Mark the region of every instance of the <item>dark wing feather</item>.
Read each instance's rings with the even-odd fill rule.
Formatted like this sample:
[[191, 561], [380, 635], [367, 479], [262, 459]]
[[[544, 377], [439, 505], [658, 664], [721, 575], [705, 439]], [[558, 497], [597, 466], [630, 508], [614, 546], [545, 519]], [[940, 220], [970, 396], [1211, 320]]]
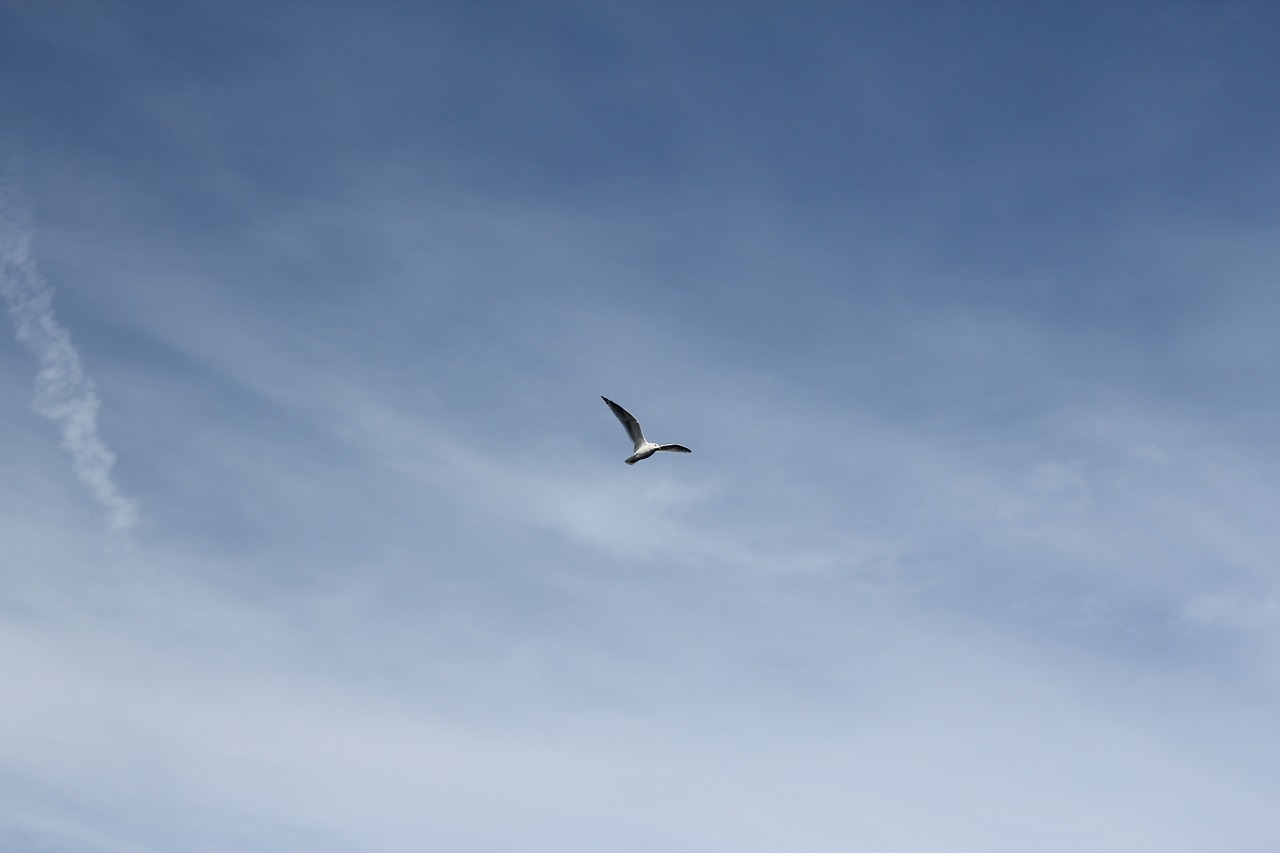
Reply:
[[689, 453], [693, 452], [689, 448], [676, 444], [666, 444], [658, 446], [657, 450], [664, 451], [671, 451], [685, 453]]
[[630, 413], [614, 402], [602, 396], [603, 400], [622, 424], [638, 450], [645, 440], [638, 422]]

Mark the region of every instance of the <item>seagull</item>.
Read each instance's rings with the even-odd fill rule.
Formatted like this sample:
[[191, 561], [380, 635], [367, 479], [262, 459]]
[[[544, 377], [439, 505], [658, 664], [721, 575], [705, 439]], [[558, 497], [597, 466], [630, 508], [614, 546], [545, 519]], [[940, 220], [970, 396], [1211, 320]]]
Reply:
[[647, 441], [644, 436], [638, 422], [630, 413], [614, 402], [602, 396], [604, 401], [623, 425], [634, 444], [634, 454], [625, 460], [625, 464], [632, 465], [641, 460], [648, 458], [658, 451], [670, 451], [684, 453], [691, 453], [690, 449], [678, 444], [658, 444]]

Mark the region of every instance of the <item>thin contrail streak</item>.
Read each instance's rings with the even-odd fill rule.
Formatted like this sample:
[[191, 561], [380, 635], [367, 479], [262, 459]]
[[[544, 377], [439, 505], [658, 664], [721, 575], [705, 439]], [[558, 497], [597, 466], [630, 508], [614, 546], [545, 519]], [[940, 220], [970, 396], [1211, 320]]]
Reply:
[[39, 366], [36, 378], [35, 411], [54, 422], [60, 432], [63, 448], [70, 454], [75, 474], [107, 511], [109, 528], [114, 532], [125, 532], [137, 522], [136, 504], [119, 491], [110, 473], [116, 458], [97, 434], [97, 414], [101, 401], [91, 380], [85, 375], [79, 355], [66, 328], [58, 323], [52, 305], [54, 291], [38, 271], [32, 249], [34, 226], [20, 194], [15, 164], [7, 158], [0, 165], [0, 288], [14, 323], [17, 339], [36, 356]]

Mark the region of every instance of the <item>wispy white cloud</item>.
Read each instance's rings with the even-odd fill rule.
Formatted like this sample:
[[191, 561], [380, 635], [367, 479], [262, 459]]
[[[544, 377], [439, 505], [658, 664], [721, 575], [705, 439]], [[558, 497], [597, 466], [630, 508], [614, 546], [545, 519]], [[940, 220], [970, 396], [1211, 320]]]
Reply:
[[110, 530], [119, 533], [134, 527], [137, 519], [136, 503], [121, 493], [110, 473], [116, 458], [98, 434], [97, 415], [101, 402], [93, 382], [88, 377], [67, 329], [58, 322], [53, 307], [54, 290], [39, 272], [33, 252], [34, 228], [30, 215], [22, 199], [15, 160], [7, 158], [0, 166], [0, 289], [8, 305], [18, 340], [38, 358], [39, 368], [36, 379], [35, 411], [56, 423], [62, 438], [62, 447], [71, 455], [73, 467], [78, 478], [107, 510]]

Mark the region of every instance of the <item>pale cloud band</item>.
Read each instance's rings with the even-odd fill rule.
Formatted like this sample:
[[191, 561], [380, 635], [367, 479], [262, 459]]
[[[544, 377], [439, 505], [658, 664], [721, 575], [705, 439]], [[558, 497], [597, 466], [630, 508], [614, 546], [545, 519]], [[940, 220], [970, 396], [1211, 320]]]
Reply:
[[39, 368], [36, 379], [35, 411], [57, 424], [64, 449], [71, 455], [75, 474], [107, 511], [110, 531], [120, 533], [134, 527], [137, 517], [136, 503], [122, 494], [110, 474], [116, 458], [98, 435], [97, 418], [100, 400], [92, 381], [86, 376], [80, 358], [67, 329], [58, 322], [52, 306], [54, 291], [38, 271], [32, 247], [34, 228], [20, 191], [17, 165], [9, 156], [0, 165], [0, 287], [14, 322], [17, 339], [38, 358]]

